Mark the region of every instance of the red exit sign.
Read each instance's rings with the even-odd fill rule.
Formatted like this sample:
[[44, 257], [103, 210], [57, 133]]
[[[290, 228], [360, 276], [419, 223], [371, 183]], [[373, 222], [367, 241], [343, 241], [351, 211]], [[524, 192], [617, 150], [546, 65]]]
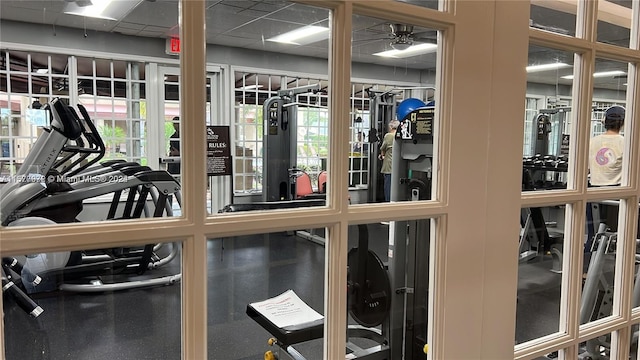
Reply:
[[181, 47], [179, 38], [168, 38], [167, 41], [166, 52], [169, 54], [176, 54], [176, 55], [180, 53], [180, 47]]

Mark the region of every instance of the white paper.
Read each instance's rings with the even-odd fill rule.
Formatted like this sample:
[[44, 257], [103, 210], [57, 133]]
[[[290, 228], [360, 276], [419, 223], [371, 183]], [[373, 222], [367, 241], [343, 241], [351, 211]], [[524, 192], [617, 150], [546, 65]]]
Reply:
[[255, 310], [273, 323], [276, 327], [280, 328], [312, 322], [323, 318], [323, 316], [310, 307], [295, 294], [294, 290], [288, 290], [280, 295], [260, 302], [250, 304]]

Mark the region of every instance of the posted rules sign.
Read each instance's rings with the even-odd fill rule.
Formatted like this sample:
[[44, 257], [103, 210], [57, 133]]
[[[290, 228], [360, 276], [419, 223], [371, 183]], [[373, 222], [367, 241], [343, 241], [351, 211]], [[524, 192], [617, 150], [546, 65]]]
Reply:
[[207, 126], [207, 174], [210, 176], [215, 176], [232, 175], [232, 167], [230, 145], [229, 126]]

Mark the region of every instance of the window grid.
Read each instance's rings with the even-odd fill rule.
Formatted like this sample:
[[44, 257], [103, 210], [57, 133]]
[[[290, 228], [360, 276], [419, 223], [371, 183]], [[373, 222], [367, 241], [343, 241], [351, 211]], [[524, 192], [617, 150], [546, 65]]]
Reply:
[[[236, 193], [252, 193], [262, 191], [262, 170], [263, 112], [262, 105], [267, 98], [277, 95], [276, 91], [317, 84], [322, 88], [326, 81], [318, 79], [241, 72], [236, 72], [235, 104], [236, 120], [236, 132], [235, 139], [236, 145], [234, 189]], [[326, 169], [326, 161], [328, 154], [328, 112], [326, 108], [328, 99], [327, 94], [318, 93], [310, 93], [298, 94], [294, 102], [298, 103], [297, 120], [298, 143], [296, 144], [297, 158], [297, 166], [311, 175], [313, 185], [317, 188], [317, 179], [320, 172]], [[266, 90], [262, 84], [268, 84]]]
[[371, 126], [370, 121], [370, 101], [367, 95], [367, 85], [357, 83], [353, 83], [351, 87], [351, 95], [350, 130], [351, 134], [350, 141], [349, 174], [349, 186], [357, 188], [367, 188], [369, 183], [368, 178], [369, 154], [371, 144], [368, 141], [369, 130]]
[[[89, 114], [94, 121], [106, 147], [105, 159], [123, 159], [138, 162], [146, 166], [145, 125], [143, 107], [145, 96], [144, 78], [140, 79], [139, 69], [144, 67], [144, 63], [132, 63], [123, 61], [77, 58], [76, 61], [80, 69], [77, 77], [79, 86], [79, 102], [86, 107]], [[108, 71], [100, 71], [105, 65]], [[88, 67], [87, 71], [83, 71], [84, 67]], [[134, 72], [133, 67], [138, 70]], [[132, 79], [135, 75], [136, 79]]]
[[[130, 161], [146, 162], [143, 137], [145, 136], [144, 123], [140, 109], [141, 97], [131, 98], [133, 88], [139, 89], [135, 93], [144, 97], [144, 78], [131, 81], [132, 63], [120, 62], [119, 66], [127, 70], [116, 78], [114, 74], [114, 62], [109, 60], [108, 71], [100, 76], [96, 74], [98, 68], [94, 59], [82, 59], [80, 63], [89, 65], [89, 73], [69, 74], [53, 74], [52, 57], [63, 58], [68, 62], [73, 61], [74, 57], [68, 56], [7, 51], [2, 54], [5, 63], [11, 64], [0, 71], [3, 75], [0, 97], [0, 106], [4, 108], [2, 122], [7, 125], [0, 134], [0, 141], [3, 145], [0, 157], [3, 175], [13, 175], [37, 138], [39, 133], [38, 126], [28, 124], [28, 109], [36, 107], [36, 101], [43, 105], [55, 98], [60, 98], [70, 102], [69, 90], [71, 81], [78, 81], [79, 102], [86, 106], [88, 111], [101, 131], [109, 148], [106, 158], [124, 158]], [[20, 88], [12, 85], [12, 78], [26, 78], [27, 88]], [[37, 63], [34, 59], [35, 54], [38, 59], [46, 58], [46, 62]], [[120, 87], [123, 91], [116, 93], [116, 87]], [[137, 149], [132, 153], [126, 149]], [[145, 66], [137, 63], [136, 66]], [[134, 116], [134, 103], [136, 111]]]
[[[263, 113], [262, 104], [272, 93], [272, 78], [263, 74], [244, 73], [236, 72], [235, 105], [235, 130], [234, 192], [240, 194], [261, 191], [262, 185], [261, 177], [262, 166]], [[266, 88], [261, 85], [261, 81], [266, 83]]]
[[[69, 101], [68, 89], [70, 78], [68, 74], [52, 74], [52, 57], [67, 58], [66, 56], [47, 54], [41, 54], [19, 51], [1, 51], [3, 65], [0, 71], [0, 127], [0, 174], [4, 179], [14, 175], [21, 165], [39, 134], [39, 125], [30, 121], [30, 111], [39, 108], [56, 97]], [[39, 61], [33, 60], [36, 54]]]
[[[631, 296], [633, 281], [629, 281], [635, 274], [633, 261], [622, 261], [622, 258], [630, 259], [636, 245], [628, 241], [623, 244], [618, 244], [617, 249], [621, 252], [625, 250], [624, 256], [618, 256], [615, 270], [620, 270], [616, 277], [616, 284], [619, 288], [615, 290], [613, 316], [606, 318], [591, 326], [579, 326], [575, 315], [580, 306], [581, 287], [577, 280], [582, 272], [579, 264], [571, 267], [569, 275], [574, 286], [562, 290], [562, 311], [565, 315], [560, 318], [560, 333], [545, 338], [544, 343], [537, 339], [525, 345], [516, 347], [515, 355], [517, 359], [530, 359], [559, 350], [566, 346], [566, 338], [561, 340], [562, 336], [569, 335], [573, 346], [565, 349], [564, 358], [577, 358], [582, 346], [597, 333], [630, 334], [630, 328], [632, 324], [629, 320], [630, 310], [628, 300]], [[580, 86], [583, 79], [590, 77], [595, 53], [600, 57], [611, 58], [636, 64], [640, 58], [637, 51], [625, 57], [616, 48], [605, 46], [595, 46], [595, 39], [591, 39], [591, 32], [579, 29], [578, 33], [586, 34], [587, 44], [578, 42], [585, 40], [568, 37], [562, 39], [563, 46], [570, 46], [582, 49], [586, 56], [580, 56], [576, 63], [584, 74], [576, 73], [574, 84], [574, 111], [577, 111], [580, 129], [574, 129], [573, 133], [577, 133], [580, 138], [577, 143], [581, 144], [588, 143], [590, 137], [602, 131], [600, 123], [603, 110], [597, 111], [600, 106], [604, 107], [615, 102], [592, 100], [594, 89], [589, 86]], [[585, 216], [583, 203], [603, 197], [598, 189], [587, 192], [584, 184], [577, 188], [582, 190], [579, 195], [566, 194], [567, 199], [571, 199], [567, 206], [569, 210], [567, 219], [572, 219], [574, 226], [569, 226], [565, 234], [572, 237], [570, 242], [581, 244], [581, 230], [576, 225], [583, 223], [575, 220]], [[612, 358], [628, 358], [629, 338], [623, 339], [618, 336], [612, 336], [610, 346]], [[604, 2], [588, 3], [578, 11], [578, 21], [586, 29], [593, 29], [596, 24], [588, 24], [592, 18], [584, 20], [585, 16]], [[580, 145], [577, 163], [573, 168], [577, 173], [575, 177], [582, 184], [586, 176], [585, 162], [580, 159], [586, 157], [586, 146]], [[537, 194], [530, 199], [523, 198], [523, 202], [530, 206], [540, 205], [548, 206], [550, 194]], [[619, 192], [625, 194], [624, 188], [613, 188], [606, 198], [618, 198], [625, 202], [626, 196], [615, 195]], [[530, 31], [530, 41], [552, 37], [542, 32]], [[635, 105], [632, 109], [637, 109], [638, 101], [630, 96], [636, 90], [629, 88], [626, 99]], [[572, 260], [578, 259], [577, 254], [583, 251], [582, 246], [572, 246]], [[632, 206], [626, 209], [634, 216], [626, 215], [632, 219], [638, 215], [636, 206]], [[638, 16], [637, 5], [635, 10], [628, 9], [630, 14]], [[590, 111], [584, 102], [587, 102], [596, 109]], [[638, 138], [637, 126], [631, 137]], [[637, 202], [637, 195], [629, 198], [633, 203]], [[634, 116], [628, 112], [627, 117]], [[627, 235], [632, 231], [626, 229]], [[634, 178], [630, 184], [635, 184]]]

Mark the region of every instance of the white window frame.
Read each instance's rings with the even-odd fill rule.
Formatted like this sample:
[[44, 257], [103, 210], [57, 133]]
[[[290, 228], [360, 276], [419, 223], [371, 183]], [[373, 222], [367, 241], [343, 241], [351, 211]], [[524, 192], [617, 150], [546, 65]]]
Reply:
[[[203, 1], [180, 0], [181, 37], [183, 54], [181, 61], [181, 117], [192, 119], [184, 128], [183, 192], [183, 218], [111, 223], [70, 224], [24, 229], [0, 228], [0, 251], [7, 255], [85, 247], [97, 248], [154, 241], [182, 240], [182, 358], [187, 359], [207, 359], [207, 238], [276, 231], [285, 228], [329, 228], [326, 246], [324, 360], [344, 357], [346, 317], [346, 237], [349, 224], [412, 218], [434, 218], [430, 302], [430, 359], [486, 358], [532, 358], [554, 348], [565, 349], [564, 358], [576, 358], [577, 345], [586, 338], [614, 331], [614, 355], [624, 355], [631, 323], [640, 322], [640, 309], [629, 308], [629, 285], [616, 296], [615, 317], [581, 329], [576, 321], [579, 284], [576, 280], [564, 287], [569, 304], [562, 306], [570, 325], [560, 333], [513, 350], [516, 298], [518, 217], [521, 206], [540, 206], [550, 202], [572, 204], [566, 211], [574, 248], [570, 249], [570, 279], [578, 279], [580, 243], [585, 202], [610, 197], [622, 198], [623, 225], [637, 220], [639, 147], [627, 147], [629, 158], [624, 174], [630, 181], [617, 189], [586, 192], [586, 126], [576, 127], [572, 151], [575, 159], [568, 179], [574, 186], [557, 194], [520, 194], [522, 139], [504, 134], [523, 134], [522, 119], [527, 41], [529, 36], [543, 42], [585, 51], [576, 71], [577, 85], [588, 84], [595, 54], [640, 62], [638, 35], [632, 38], [633, 51], [595, 43], [586, 25], [593, 25], [596, 2], [580, 2], [578, 20], [588, 41], [556, 36], [527, 28], [529, 2], [492, 0], [478, 1], [442, 1], [440, 12], [394, 1], [338, 0], [309, 3], [332, 7], [331, 21], [333, 32], [330, 53], [330, 118], [349, 117], [350, 57], [352, 12], [444, 30], [439, 47], [438, 106], [436, 199], [430, 202], [356, 205], [350, 207], [347, 201], [348, 122], [330, 123], [330, 182], [327, 207], [283, 212], [208, 217], [201, 197], [206, 192], [204, 127], [205, 123], [205, 5]], [[640, 120], [636, 112], [640, 107], [640, 75], [637, 68], [629, 74], [627, 109], [633, 125]], [[573, 120], [577, 124], [591, 112], [590, 86], [574, 86], [574, 103], [578, 105]], [[627, 261], [619, 280], [631, 281], [632, 275], [631, 256], [619, 256]], [[640, 143], [640, 127], [631, 125], [627, 132], [632, 144]], [[639, 6], [635, 6], [633, 27], [637, 34]], [[0, 352], [4, 352], [4, 326], [0, 326]], [[624, 235], [628, 238], [636, 227], [627, 227]], [[630, 241], [625, 243], [625, 253], [632, 253]]]
[[[578, 355], [580, 342], [605, 334], [612, 334], [610, 358], [628, 358], [631, 325], [638, 322], [638, 309], [631, 309], [631, 296], [634, 279], [635, 238], [638, 213], [638, 147], [630, 146], [637, 143], [639, 126], [634, 125], [640, 100], [638, 96], [638, 84], [640, 56], [638, 36], [632, 37], [632, 50], [596, 42], [594, 31], [598, 12], [598, 2], [578, 2], [577, 37], [559, 37], [551, 33], [534, 29], [530, 29], [530, 41], [536, 45], [551, 44], [553, 48], [566, 49], [576, 53], [574, 65], [575, 75], [571, 100], [572, 108], [569, 121], [576, 126], [571, 126], [570, 165], [568, 176], [568, 190], [554, 193], [548, 192], [528, 192], [522, 194], [522, 207], [532, 207], [554, 205], [566, 205], [565, 245], [563, 261], [568, 261], [564, 266], [560, 310], [560, 332], [516, 346], [515, 359], [529, 359], [558, 350], [560, 359], [575, 359]], [[630, 72], [626, 96], [627, 118], [625, 122], [626, 132], [625, 163], [623, 167], [623, 178], [629, 177], [620, 187], [587, 190], [587, 153], [591, 127], [593, 96], [592, 74], [596, 58], [607, 58], [637, 64]], [[619, 230], [616, 263], [613, 316], [583, 325], [579, 324], [582, 270], [586, 203], [611, 198], [621, 200]], [[640, 7], [636, 3], [632, 12], [635, 19], [632, 26], [637, 34]]]

